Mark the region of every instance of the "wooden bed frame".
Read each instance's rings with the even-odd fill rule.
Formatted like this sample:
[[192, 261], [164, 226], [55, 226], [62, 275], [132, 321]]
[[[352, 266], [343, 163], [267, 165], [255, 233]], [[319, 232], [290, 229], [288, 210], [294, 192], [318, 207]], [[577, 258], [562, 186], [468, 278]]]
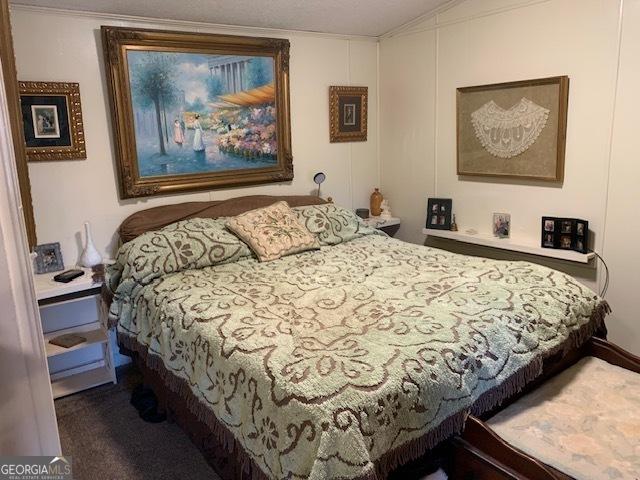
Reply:
[[[569, 480], [573, 478], [545, 464], [502, 440], [483, 420], [491, 417], [494, 412], [483, 415], [482, 419], [470, 415], [466, 422], [464, 434], [451, 440], [452, 452], [448, 473], [451, 480]], [[585, 356], [593, 356], [612, 364], [640, 374], [640, 358], [603, 339], [594, 337], [581, 348], [571, 352], [546, 374], [540, 379], [529, 386], [509, 403], [536, 388], [547, 379], [572, 365]]]

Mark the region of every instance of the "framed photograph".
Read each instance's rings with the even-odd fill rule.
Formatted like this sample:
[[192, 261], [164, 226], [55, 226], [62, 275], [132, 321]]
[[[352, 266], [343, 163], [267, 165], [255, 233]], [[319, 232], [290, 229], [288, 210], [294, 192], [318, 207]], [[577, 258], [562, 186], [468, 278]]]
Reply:
[[547, 219], [543, 221], [543, 224], [544, 232], [549, 232], [553, 233], [555, 230], [555, 223], [553, 219]]
[[557, 182], [563, 181], [568, 99], [569, 78], [565, 76], [461, 88], [457, 88], [457, 175], [476, 176], [487, 176]]
[[35, 270], [37, 274], [41, 274], [54, 272], [64, 270], [64, 265], [60, 248], [60, 244], [58, 242], [52, 243], [38, 245], [34, 248], [37, 255], [35, 261], [36, 266]]
[[451, 230], [452, 214], [452, 199], [434, 198], [428, 198], [426, 228], [445, 230]]
[[573, 225], [574, 221], [572, 220], [562, 220], [561, 223], [561, 233], [566, 234], [571, 234], [573, 230]]
[[121, 197], [126, 198], [166, 194], [195, 190], [289, 181], [293, 179], [293, 164], [291, 146], [289, 99], [289, 40], [283, 39], [179, 32], [102, 26], [102, 32], [119, 174]]
[[580, 219], [570, 218], [542, 217], [541, 238], [541, 246], [545, 248], [568, 249], [577, 251], [581, 253], [588, 253], [589, 237], [589, 232], [588, 221]]
[[510, 235], [510, 214], [506, 213], [493, 213], [493, 235], [500, 238], [508, 238]]
[[330, 142], [342, 142], [363, 141], [367, 141], [367, 113], [368, 91], [368, 87], [331, 86], [329, 93], [330, 135]]
[[55, 82], [28, 82], [20, 81], [19, 86], [27, 160], [32, 161], [41, 161], [85, 159], [86, 153], [79, 87], [79, 83]]

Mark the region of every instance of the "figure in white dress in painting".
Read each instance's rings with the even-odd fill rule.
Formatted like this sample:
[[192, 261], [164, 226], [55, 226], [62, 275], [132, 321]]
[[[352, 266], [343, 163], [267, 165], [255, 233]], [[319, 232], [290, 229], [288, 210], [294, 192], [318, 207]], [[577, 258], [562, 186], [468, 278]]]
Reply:
[[200, 116], [196, 113], [194, 124], [194, 131], [193, 150], [197, 152], [201, 152], [205, 150], [205, 146], [203, 140], [203, 131], [201, 125], [199, 121]]
[[181, 125], [179, 119], [176, 118], [174, 122], [173, 131], [173, 139], [176, 144], [181, 148], [184, 142], [184, 136]]

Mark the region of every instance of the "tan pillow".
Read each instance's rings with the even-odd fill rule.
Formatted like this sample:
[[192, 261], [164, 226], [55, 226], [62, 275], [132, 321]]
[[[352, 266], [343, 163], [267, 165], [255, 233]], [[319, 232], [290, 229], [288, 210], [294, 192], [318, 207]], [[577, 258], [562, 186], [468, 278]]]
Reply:
[[296, 215], [285, 201], [280, 201], [267, 207], [256, 209], [231, 218], [227, 222], [227, 227], [243, 240], [256, 254], [261, 262], [274, 260], [283, 256], [312, 249], [319, 248], [316, 237], [302, 224], [298, 220]]

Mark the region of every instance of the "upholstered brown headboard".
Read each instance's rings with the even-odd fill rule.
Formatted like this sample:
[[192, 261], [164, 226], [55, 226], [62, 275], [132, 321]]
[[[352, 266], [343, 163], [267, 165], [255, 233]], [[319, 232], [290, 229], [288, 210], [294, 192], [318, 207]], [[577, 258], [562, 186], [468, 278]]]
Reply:
[[198, 202], [190, 202], [156, 207], [142, 210], [131, 215], [123, 221], [119, 228], [120, 239], [123, 243], [127, 242], [148, 231], [156, 230], [177, 221], [193, 218], [214, 218], [239, 215], [244, 212], [273, 204], [278, 201], [284, 200], [292, 207], [308, 205], [315, 205], [327, 203], [326, 201], [316, 196], [281, 196], [255, 195], [232, 198], [220, 201]]

